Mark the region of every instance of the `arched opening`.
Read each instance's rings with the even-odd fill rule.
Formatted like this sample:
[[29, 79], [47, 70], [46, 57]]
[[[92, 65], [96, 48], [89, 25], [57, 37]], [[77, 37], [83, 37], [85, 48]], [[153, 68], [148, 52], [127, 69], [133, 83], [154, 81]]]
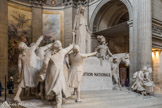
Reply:
[[[92, 29], [95, 36], [100, 35], [101, 35], [105, 36], [106, 40], [107, 40], [110, 51], [114, 54], [121, 53], [129, 53], [129, 28], [128, 21], [130, 21], [130, 17], [128, 8], [127, 7], [122, 1], [123, 0], [111, 0], [113, 1], [109, 1], [102, 6], [96, 14], [95, 19], [94, 17], [93, 26], [90, 28]], [[121, 85], [125, 85], [127, 79], [129, 83], [129, 69], [124, 66], [126, 65], [120, 64], [120, 79]], [[93, 51], [97, 45], [93, 44], [96, 43], [92, 41]]]

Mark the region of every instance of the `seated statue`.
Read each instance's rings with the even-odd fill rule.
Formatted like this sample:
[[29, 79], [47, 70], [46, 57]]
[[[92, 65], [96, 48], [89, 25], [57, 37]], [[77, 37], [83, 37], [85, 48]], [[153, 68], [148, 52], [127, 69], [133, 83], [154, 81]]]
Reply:
[[148, 68], [147, 71], [144, 72], [144, 86], [146, 90], [146, 93], [149, 94], [153, 92], [154, 83], [151, 78], [152, 70], [152, 68]]
[[148, 87], [153, 87], [154, 85], [153, 81], [151, 80], [151, 76], [150, 75], [152, 72], [152, 68], [147, 68], [147, 66], [145, 66], [139, 71], [134, 73], [133, 76], [134, 82], [131, 88], [132, 88], [133, 91], [140, 93], [143, 95], [146, 95], [151, 92]]
[[105, 37], [103, 36], [99, 36], [97, 37], [99, 45], [96, 49], [97, 53], [98, 51], [97, 57], [103, 59], [101, 60], [109, 59], [109, 57], [112, 57], [112, 53], [110, 52], [109, 48], [106, 43]]

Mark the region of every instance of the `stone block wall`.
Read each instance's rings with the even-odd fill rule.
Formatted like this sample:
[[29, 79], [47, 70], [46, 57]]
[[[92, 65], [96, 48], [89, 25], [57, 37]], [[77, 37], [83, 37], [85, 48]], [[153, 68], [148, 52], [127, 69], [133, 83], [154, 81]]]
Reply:
[[7, 20], [8, 14], [8, 1], [6, 0], [0, 0], [0, 79], [3, 83], [4, 81], [5, 75], [8, 75], [8, 70], [7, 72], [8, 68], [8, 18]]
[[162, 10], [162, 0], [152, 0], [152, 15], [153, 19], [158, 19], [156, 20], [162, 21], [162, 11], [159, 10]]
[[32, 37], [33, 37], [32, 41], [35, 42], [36, 42], [36, 41], [38, 38], [39, 37], [42, 35], [42, 8], [38, 7], [32, 7]]
[[71, 42], [72, 44], [73, 36], [72, 37], [73, 24], [74, 22], [77, 9], [76, 7], [70, 6], [69, 7], [65, 7], [64, 12], [64, 47], [67, 47]]

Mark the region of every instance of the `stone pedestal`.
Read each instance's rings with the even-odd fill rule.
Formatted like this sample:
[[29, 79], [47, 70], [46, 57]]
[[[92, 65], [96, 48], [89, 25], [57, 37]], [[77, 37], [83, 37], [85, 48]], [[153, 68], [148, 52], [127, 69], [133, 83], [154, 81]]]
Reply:
[[96, 57], [92, 57], [84, 59], [84, 64], [83, 62], [84, 69], [84, 73], [82, 81], [81, 88], [82, 91], [91, 90], [99, 90], [112, 89], [113, 85], [112, 87], [112, 80], [111, 69], [111, 65], [109, 61], [108, 60], [102, 61], [102, 66], [101, 64], [101, 60]]
[[5, 75], [8, 75], [8, 1], [6, 0], [0, 0], [0, 79], [2, 82], [4, 87], [4, 82], [3, 84], [5, 77]]

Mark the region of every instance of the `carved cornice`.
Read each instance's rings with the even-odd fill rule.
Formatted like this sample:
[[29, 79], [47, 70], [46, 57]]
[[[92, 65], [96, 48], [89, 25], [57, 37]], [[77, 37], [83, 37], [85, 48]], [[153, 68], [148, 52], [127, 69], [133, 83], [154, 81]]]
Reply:
[[34, 6], [39, 7], [43, 6], [43, 2], [44, 4], [45, 0], [30, 0], [31, 5]]
[[64, 6], [78, 6], [82, 5], [87, 6], [88, 2], [88, 0], [64, 0], [63, 2]]
[[152, 27], [152, 31], [154, 36], [162, 38], [162, 27], [154, 25]]

